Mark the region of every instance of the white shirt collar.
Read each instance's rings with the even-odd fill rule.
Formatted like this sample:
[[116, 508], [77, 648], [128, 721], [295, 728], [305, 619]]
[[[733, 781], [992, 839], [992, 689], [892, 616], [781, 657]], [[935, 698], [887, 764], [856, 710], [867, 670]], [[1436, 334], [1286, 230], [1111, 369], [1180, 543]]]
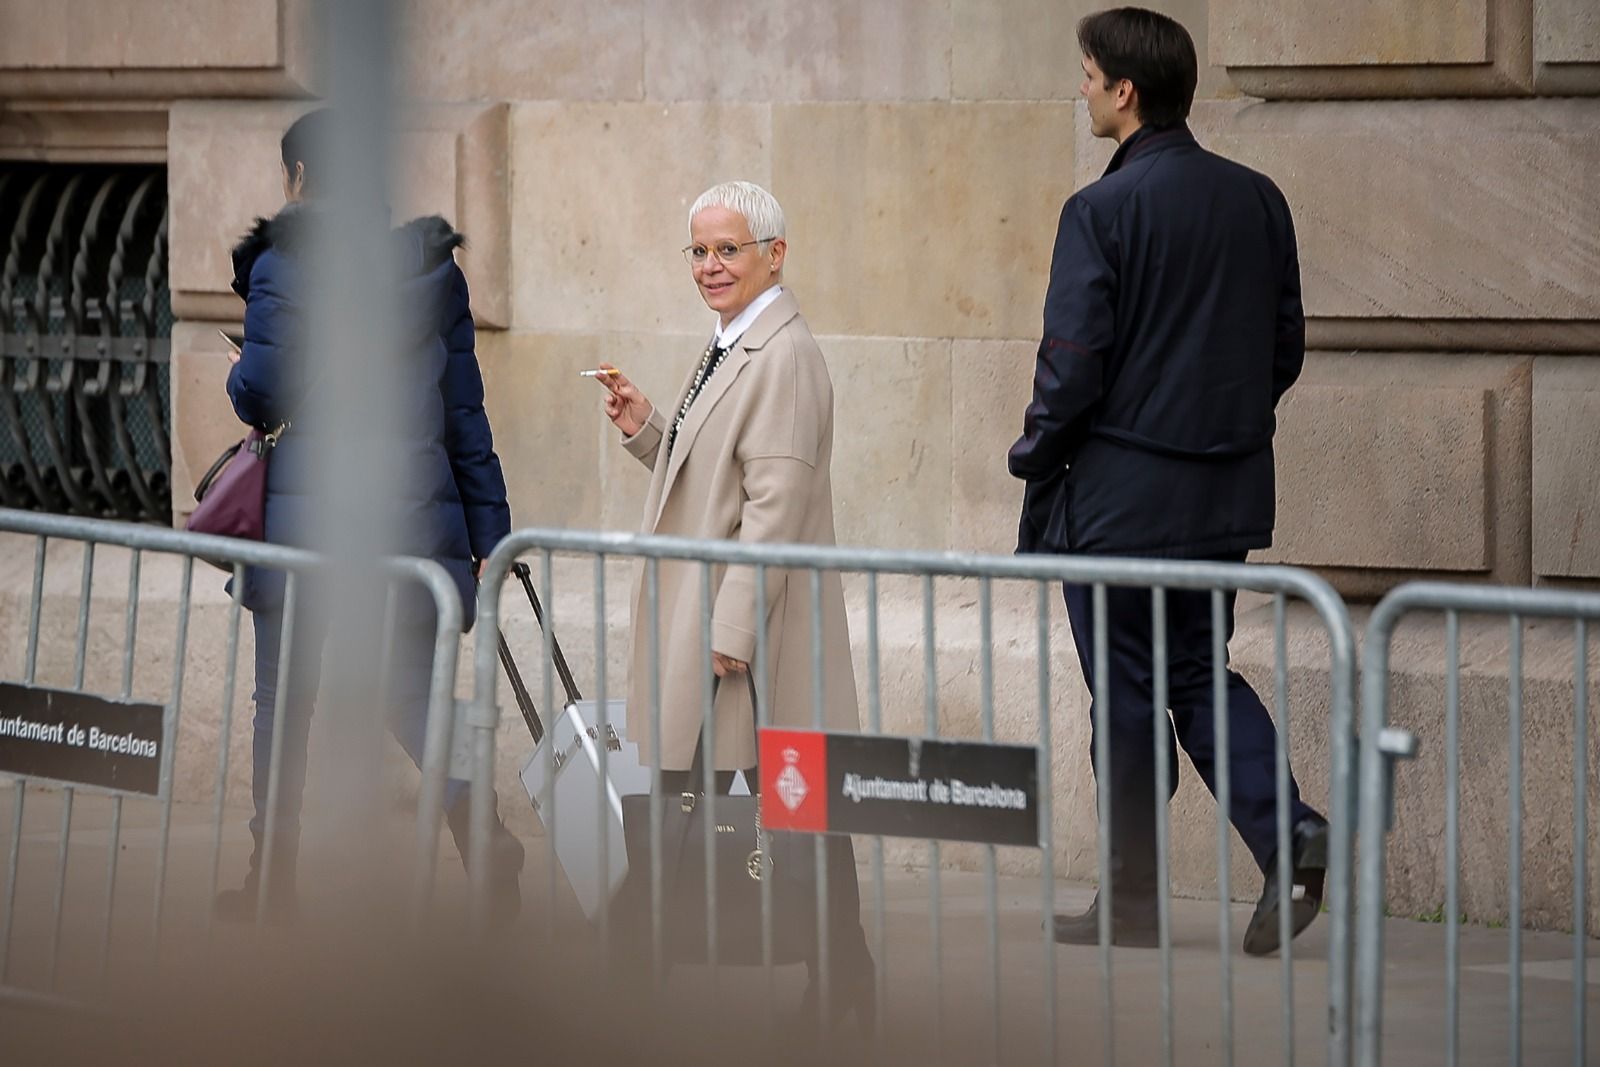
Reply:
[[740, 339], [760, 314], [776, 300], [782, 291], [782, 285], [774, 285], [760, 294], [725, 327], [719, 325], [714, 339], [717, 346], [724, 349], [730, 349]]

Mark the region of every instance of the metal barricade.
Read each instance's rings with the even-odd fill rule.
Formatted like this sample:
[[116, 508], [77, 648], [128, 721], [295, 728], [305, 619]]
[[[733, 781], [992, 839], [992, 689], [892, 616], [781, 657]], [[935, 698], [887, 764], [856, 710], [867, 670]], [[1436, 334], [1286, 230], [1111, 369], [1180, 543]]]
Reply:
[[[1587, 861], [1589, 765], [1588, 624], [1600, 619], [1600, 595], [1555, 590], [1416, 583], [1393, 590], [1374, 610], [1366, 630], [1363, 653], [1359, 839], [1377, 845], [1361, 849], [1358, 894], [1357, 973], [1358, 989], [1357, 1054], [1362, 1067], [1377, 1067], [1383, 1053], [1387, 835], [1393, 822], [1395, 761], [1418, 756], [1417, 738], [1389, 722], [1395, 632], [1402, 620], [1417, 613], [1443, 613], [1445, 625], [1444, 804], [1444, 901], [1441, 911], [1445, 945], [1443, 1061], [1453, 1067], [1463, 1056], [1461, 1004], [1462, 850], [1461, 800], [1464, 786], [1474, 781], [1462, 779], [1462, 689], [1461, 616], [1471, 615], [1505, 616], [1508, 621], [1506, 722], [1508, 883], [1507, 913], [1509, 1020], [1505, 1028], [1506, 1048], [1493, 1051], [1492, 1062], [1523, 1062], [1524, 820], [1524, 633], [1527, 620], [1569, 620], [1573, 623], [1572, 826], [1572, 932], [1571, 1061], [1579, 1066], [1591, 1062], [1588, 1038]], [[1541, 854], [1551, 858], [1548, 838]]]
[[[856, 598], [851, 626], [865, 733], [878, 735], [886, 726], [881, 679], [886, 667], [909, 677], [908, 662], [884, 662], [879, 593], [889, 580], [920, 582], [923, 715], [902, 714], [904, 732], [943, 740], [938, 640], [953, 624], [935, 619], [938, 594], [954, 582], [976, 583], [977, 595], [959, 608], [976, 608], [979, 735], [987, 742], [996, 738], [994, 595], [1005, 585], [1017, 594], [1008, 647], [1034, 660], [1034, 709], [1022, 718], [1036, 755], [1039, 817], [1038, 906], [1037, 987], [1003, 989], [995, 845], [980, 851], [986, 936], [986, 1051], [972, 1053], [988, 1062], [1079, 1062], [1090, 1056], [1081, 1030], [1076, 1048], [1063, 1048], [1058, 1017], [1058, 948], [1050, 933], [1057, 893], [1054, 799], [1067, 784], [1052, 781], [1052, 663], [1062, 651], [1052, 646], [1051, 605], [1063, 582], [1092, 588], [1097, 661], [1094, 710], [1097, 761], [1104, 766], [1108, 740], [1107, 589], [1148, 589], [1154, 619], [1155, 692], [1150, 712], [1156, 727], [1161, 1010], [1159, 1046], [1153, 1042], [1154, 1018], [1138, 1037], [1162, 1063], [1173, 1063], [1175, 1044], [1173, 920], [1166, 852], [1171, 838], [1164, 804], [1170, 775], [1161, 727], [1168, 731], [1166, 604], [1174, 591], [1209, 592], [1213, 634], [1209, 713], [1222, 748], [1227, 739], [1225, 596], [1243, 590], [1271, 595], [1274, 637], [1273, 688], [1265, 703], [1276, 706], [1279, 906], [1287, 926], [1290, 900], [1288, 796], [1289, 667], [1286, 630], [1290, 598], [1303, 601], [1326, 648], [1331, 836], [1326, 906], [1330, 913], [1326, 1016], [1316, 1018], [1329, 1063], [1349, 1063], [1351, 1006], [1354, 648], [1351, 624], [1342, 601], [1324, 581], [1304, 571], [1276, 566], [1078, 557], [1019, 557], [703, 541], [653, 536], [526, 529], [515, 531], [499, 545], [483, 571], [478, 607], [473, 711], [473, 799], [487, 798], [495, 769], [500, 659], [492, 635], [501, 616], [502, 584], [521, 555], [535, 557], [531, 571], [543, 586], [543, 708], [559, 708], [550, 665], [556, 610], [555, 557], [576, 556], [592, 562], [595, 737], [620, 727], [608, 707], [606, 562], [623, 560], [642, 570], [634, 639], [645, 642], [652, 675], [651, 749], [661, 751], [661, 587], [668, 567], [698, 569], [673, 580], [699, 583], [701, 646], [711, 647], [710, 589], [731, 568], [753, 569], [757, 619], [768, 618], [768, 573], [784, 572], [788, 597], [810, 596], [812, 727], [823, 727], [820, 576], [834, 571], [848, 578]], [[948, 1044], [941, 844], [931, 839], [926, 845], [929, 969], [900, 979], [903, 986], [931, 985], [932, 1008], [916, 1022], [931, 1040], [934, 1060], [963, 1060]], [[1230, 889], [1229, 760], [1217, 761], [1217, 819], [1220, 1036], [1224, 1061], [1234, 1063], [1233, 903]], [[1097, 883], [1102, 902], [1098, 967], [1099, 1051], [1106, 1064], [1117, 1060], [1110, 916], [1110, 776], [1100, 776]], [[650, 835], [651, 960], [658, 983], [662, 978], [661, 776], [654, 767]], [[887, 1000], [885, 838], [872, 838], [870, 910], [876, 912], [877, 1001]], [[535, 800], [545, 818], [549, 886], [544, 928], [549, 939], [573, 925], [560, 917], [554, 790]], [[1281, 954], [1282, 1062], [1295, 1061], [1295, 955], [1288, 947]], [[1035, 1005], [1043, 1040], [1024, 1052], [1017, 1028], [1001, 1024], [1023, 1000]], [[718, 987], [717, 891], [707, 861], [707, 957], [713, 991]], [[774, 654], [763, 626], [758, 628], [752, 669], [758, 692], [766, 692]], [[764, 988], [772, 992], [770, 878], [762, 885]], [[711, 663], [708, 656], [701, 687], [701, 743], [712, 739]], [[489, 869], [488, 848], [479, 847], [470, 861], [482, 911]], [[605, 810], [609, 747], [600, 743], [596, 810]], [[602, 904], [593, 923], [604, 961], [613, 918]], [[818, 931], [825, 930], [829, 904], [826, 873], [817, 876]], [[819, 932], [816, 961], [825, 1000], [829, 968], [827, 938]], [[486, 803], [474, 808], [474, 842], [485, 842], [490, 813]], [[704, 805], [707, 856], [713, 840], [710, 804]], [[772, 726], [766, 700], [757, 699], [759, 725]], [[599, 819], [600, 856], [607, 855], [608, 823]], [[825, 871], [826, 857], [818, 837], [817, 865]], [[554, 754], [542, 780], [554, 781]], [[1259, 1034], [1247, 1046], [1261, 1056]], [[908, 642], [901, 661], [915, 657]], [[710, 762], [703, 785], [711, 792]], [[1018, 716], [1005, 717], [1014, 733]]]
[[[166, 924], [172, 921], [170, 865], [180, 731], [195, 717], [186, 711], [185, 675], [194, 673], [190, 627], [196, 560], [231, 570], [234, 593], [228, 599], [218, 719], [203, 716], [190, 727], [216, 731], [215, 755], [204, 744], [184, 769], [189, 791], [204, 796], [204, 760], [215, 761], [205, 845], [183, 849], [189, 898], [202, 882], [206, 887], [199, 914], [205, 935], [212, 933], [211, 903], [217, 893], [230, 774], [230, 745], [236, 690], [241, 608], [239, 593], [247, 565], [286, 573], [280, 682], [289, 672], [297, 599], [327, 566], [320, 557], [304, 550], [130, 524], [0, 509], [0, 535], [33, 537], [32, 589], [25, 619], [0, 617], [13, 634], [27, 634], [19, 675], [9, 653], [0, 681], [38, 685], [49, 548], [60, 541], [80, 546], [81, 562], [69, 682], [50, 688], [50, 699], [82, 693], [131, 705], [135, 699], [160, 708], [159, 782], [143, 791], [84, 784], [58, 777], [0, 772], [11, 780], [5, 877], [0, 905], [0, 1002], [40, 1005], [84, 1003], [104, 988], [109, 967], [125, 819], [156, 819], [148, 946], [159, 953]], [[387, 581], [385, 639], [390, 635], [395, 597], [408, 588], [431, 600], [435, 617], [412, 901], [414, 915], [428, 902], [432, 889], [441, 808], [449, 766], [456, 669], [462, 618], [460, 595], [444, 568], [429, 559], [395, 558], [374, 561], [375, 573]], [[110, 806], [103, 897], [95, 921], [73, 919], [79, 948], [96, 948], [94, 966], [66, 989], [61, 970], [66, 912], [80, 916], [89, 890], [79, 888], [75, 909], [68, 909], [69, 865], [75, 869], [86, 846], [74, 841], [74, 804], [82, 796]], [[17, 908], [24, 868], [25, 812], [39, 802], [59, 805], [60, 826], [48, 912]], [[141, 623], [141, 571], [148, 556], [176, 556], [181, 569], [170, 648], [158, 648]], [[95, 616], [97, 550], [109, 547], [126, 558], [126, 604], [120, 626]], [[266, 887], [271, 877], [284, 725], [285, 686], [279, 684], [272, 740], [272, 760], [260, 881]], [[18, 932], [36, 933], [48, 929], [38, 973], [16, 974], [13, 947]], [[113, 671], [110, 655], [90, 663], [91, 628], [102, 646], [115, 645], [120, 628], [121, 672]], [[66, 674], [58, 656], [53, 674]]]

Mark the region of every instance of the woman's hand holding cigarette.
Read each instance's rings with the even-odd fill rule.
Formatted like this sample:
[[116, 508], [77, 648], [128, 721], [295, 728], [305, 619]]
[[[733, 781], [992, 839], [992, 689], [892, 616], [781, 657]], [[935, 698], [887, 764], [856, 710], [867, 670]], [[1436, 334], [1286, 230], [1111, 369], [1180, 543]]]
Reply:
[[653, 406], [637, 387], [610, 363], [602, 362], [599, 368], [603, 373], [594, 377], [608, 391], [603, 404], [605, 413], [619, 430], [626, 436], [631, 437], [638, 434], [653, 413]]

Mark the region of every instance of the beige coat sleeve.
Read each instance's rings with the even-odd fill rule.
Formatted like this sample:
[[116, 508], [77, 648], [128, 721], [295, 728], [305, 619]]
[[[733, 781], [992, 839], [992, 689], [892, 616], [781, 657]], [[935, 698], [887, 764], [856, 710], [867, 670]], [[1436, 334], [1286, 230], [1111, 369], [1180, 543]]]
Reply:
[[622, 442], [625, 449], [647, 467], [653, 469], [659, 451], [665, 435], [665, 421], [658, 408], [653, 408], [650, 417], [637, 433], [630, 437], [625, 437]]
[[[733, 454], [741, 465], [742, 502], [739, 541], [749, 543], [789, 543], [801, 541], [816, 476], [815, 466], [824, 429], [831, 416], [832, 394], [803, 365], [803, 358], [790, 347], [774, 345], [752, 365], [752, 379]], [[713, 650], [735, 659], [752, 662], [758, 626], [754, 568], [732, 566], [724, 577], [713, 608]], [[770, 614], [787, 578], [785, 571], [769, 568], [766, 572], [766, 606]]]

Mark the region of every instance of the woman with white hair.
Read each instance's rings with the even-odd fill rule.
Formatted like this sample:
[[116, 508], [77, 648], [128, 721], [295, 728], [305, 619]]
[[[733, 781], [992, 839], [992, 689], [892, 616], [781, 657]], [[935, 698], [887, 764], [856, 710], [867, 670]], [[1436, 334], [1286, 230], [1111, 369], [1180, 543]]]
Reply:
[[[690, 242], [683, 251], [703, 301], [720, 316], [714, 334], [688, 373], [671, 408], [660, 410], [616, 368], [602, 363], [606, 413], [623, 435], [623, 447], [653, 471], [641, 525], [646, 533], [761, 543], [835, 544], [832, 495], [833, 391], [824, 358], [782, 277], [787, 247], [782, 209], [769, 191], [738, 180], [715, 186], [697, 198], [688, 215]], [[759, 620], [753, 568], [712, 568], [711, 649], [702, 645], [702, 572], [697, 564], [663, 561], [659, 571], [660, 753], [651, 752], [652, 686], [648, 605], [642, 587], [635, 587], [627, 736], [640, 742], [641, 757], [659, 765], [667, 795], [699, 786], [686, 781], [702, 726], [707, 656], [717, 678], [738, 682], [716, 686], [713, 731], [718, 790], [727, 792], [738, 769], [753, 783], [757, 752], [747, 674], [755, 653], [758, 626], [766, 627], [769, 723], [779, 727], [813, 727], [812, 599], [808, 573], [766, 570], [765, 618]], [[830, 838], [830, 1024], [854, 1009], [858, 1023], [869, 1027], [874, 1010], [873, 964], [860, 926], [858, 885], [849, 837]], [[825, 729], [856, 732], [860, 725], [841, 577], [832, 571], [821, 580], [822, 702]], [[819, 1018], [814, 967], [802, 1015]]]

